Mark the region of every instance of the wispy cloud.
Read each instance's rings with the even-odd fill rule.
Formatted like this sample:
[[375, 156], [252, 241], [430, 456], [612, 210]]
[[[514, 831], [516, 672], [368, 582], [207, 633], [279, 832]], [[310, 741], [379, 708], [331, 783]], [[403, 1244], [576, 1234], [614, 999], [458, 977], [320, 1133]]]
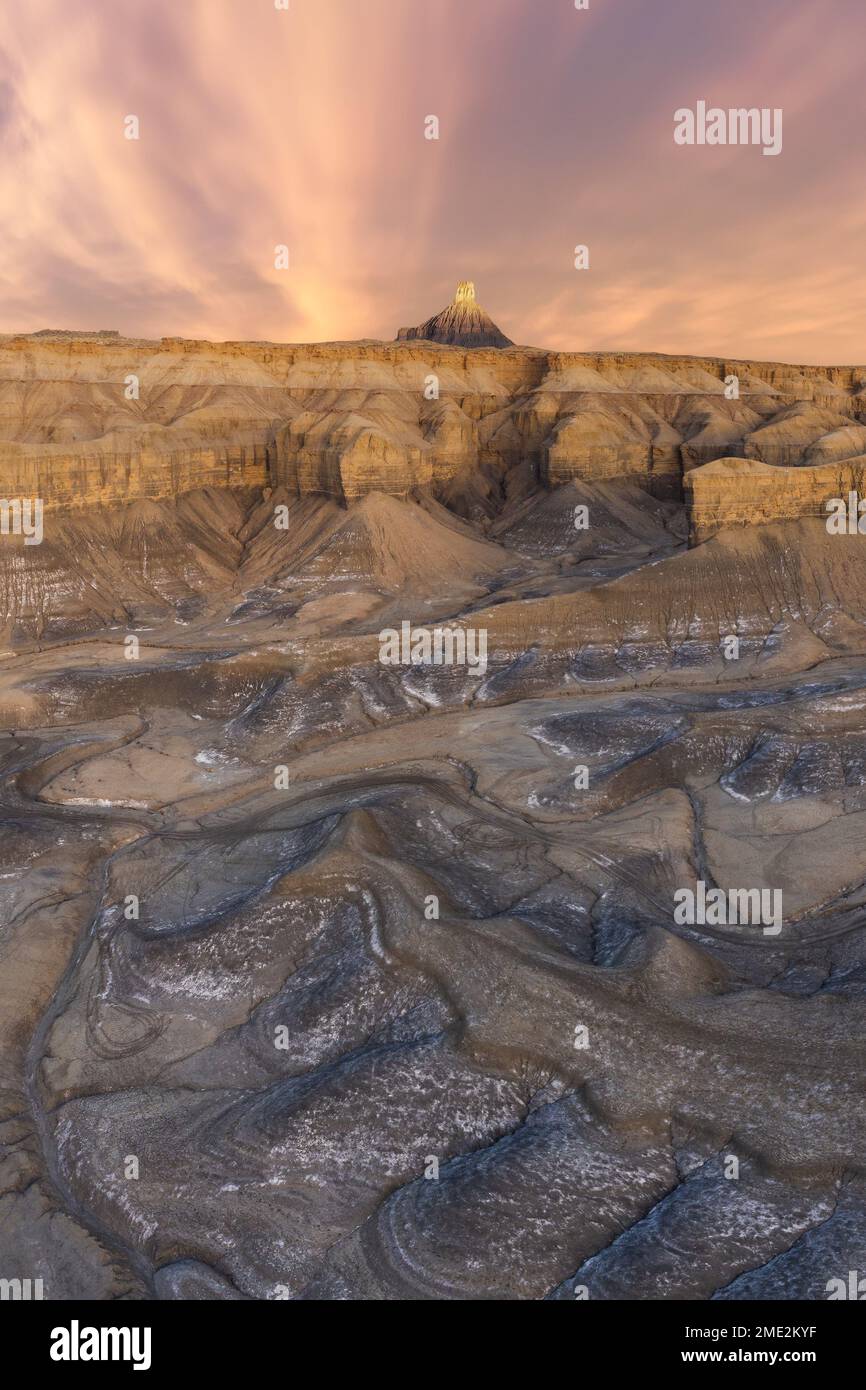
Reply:
[[[691, 0], [608, 0], [580, 13], [564, 0], [293, 0], [288, 14], [258, 0], [30, 0], [5, 14], [0, 61], [0, 195], [5, 214], [0, 247], [0, 330], [115, 326], [125, 333], [298, 340], [393, 336], [399, 325], [420, 321], [441, 306], [459, 278], [475, 278], [482, 302], [516, 340], [563, 348], [622, 348], [780, 357], [820, 362], [864, 360], [864, 152], [866, 17], [861, 0], [731, 0], [723, 6], [698, 6]], [[772, 161], [751, 148], [677, 148], [672, 141], [673, 111], [702, 97], [714, 104], [783, 107], [784, 153]], [[573, 246], [590, 244], [591, 271], [573, 270]], [[123, 118], [139, 116], [141, 140], [124, 140]], [[274, 246], [290, 247], [291, 270], [274, 269]], [[424, 140], [424, 117], [439, 116], [441, 140]]]

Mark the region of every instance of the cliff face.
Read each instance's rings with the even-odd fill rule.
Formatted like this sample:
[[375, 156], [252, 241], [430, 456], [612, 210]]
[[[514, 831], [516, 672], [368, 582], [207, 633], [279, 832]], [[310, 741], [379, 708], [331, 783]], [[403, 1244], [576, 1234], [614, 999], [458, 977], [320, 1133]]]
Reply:
[[[865, 452], [866, 367], [821, 368], [644, 354], [557, 353], [525, 348], [463, 348], [424, 341], [305, 345], [134, 340], [57, 334], [0, 338], [0, 478], [6, 496], [41, 495], [47, 507], [171, 497], [195, 487], [276, 485], [298, 495], [327, 495], [343, 503], [375, 491], [401, 497], [419, 485], [445, 490], [454, 480], [486, 470], [494, 478], [523, 463], [547, 486], [627, 474], [660, 496], [678, 495], [684, 475], [714, 460], [734, 457], [783, 468], [835, 463]], [[716, 479], [718, 523], [742, 519], [743, 503]], [[739, 398], [726, 399], [725, 379], [737, 377]]]
[[267, 455], [265, 447], [255, 439], [224, 441], [212, 448], [201, 447], [192, 434], [186, 447], [182, 434], [168, 442], [158, 436], [151, 443], [144, 431], [129, 438], [118, 432], [73, 448], [68, 445], [32, 449], [13, 444], [0, 444], [0, 475], [5, 496], [42, 496], [46, 507], [65, 507], [88, 504], [110, 504], [132, 499], [173, 497], [197, 488], [263, 486], [267, 483]]
[[788, 467], [774, 466], [755, 459], [723, 458], [686, 473], [684, 480], [693, 543], [706, 540], [725, 526], [764, 524], [810, 516], [828, 518], [827, 501], [835, 498], [848, 499], [849, 492], [855, 491], [862, 497], [866, 480], [866, 454], [842, 462], [813, 466]]

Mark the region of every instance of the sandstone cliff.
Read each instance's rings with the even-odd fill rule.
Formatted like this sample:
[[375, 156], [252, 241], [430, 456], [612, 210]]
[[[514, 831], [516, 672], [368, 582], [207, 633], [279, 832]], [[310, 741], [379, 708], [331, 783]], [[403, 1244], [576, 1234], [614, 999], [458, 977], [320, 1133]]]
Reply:
[[[679, 496], [683, 477], [715, 459], [745, 458], [777, 468], [840, 462], [865, 452], [866, 367], [822, 368], [649, 354], [548, 352], [529, 348], [464, 348], [417, 340], [301, 345], [130, 340], [104, 335], [39, 335], [0, 338], [0, 476], [5, 496], [42, 495], [47, 507], [171, 497], [196, 487], [276, 485], [298, 495], [325, 495], [345, 503], [374, 491], [401, 497], [419, 486], [450, 497], [499, 489], [510, 471], [522, 465], [543, 486], [628, 475], [659, 496]], [[724, 381], [737, 377], [739, 397], [727, 399]], [[745, 519], [732, 502], [731, 520]], [[726, 520], [720, 494], [718, 521]]]
[[846, 499], [851, 490], [863, 496], [866, 479], [866, 454], [835, 463], [794, 467], [773, 466], [759, 460], [733, 457], [718, 459], [686, 474], [684, 479], [686, 500], [690, 511], [692, 541], [699, 542], [708, 538], [725, 526], [762, 524], [804, 517], [827, 517], [827, 501], [836, 498]]

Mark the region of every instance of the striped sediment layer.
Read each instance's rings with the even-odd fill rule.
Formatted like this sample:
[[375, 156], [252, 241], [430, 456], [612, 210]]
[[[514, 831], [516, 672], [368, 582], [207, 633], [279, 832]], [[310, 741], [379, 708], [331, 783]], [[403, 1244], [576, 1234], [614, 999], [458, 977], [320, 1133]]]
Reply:
[[847, 511], [850, 492], [862, 496], [866, 491], [866, 454], [836, 463], [795, 467], [773, 466], [756, 459], [732, 458], [719, 459], [686, 473], [684, 478], [685, 494], [690, 513], [691, 535], [694, 542], [705, 540], [726, 526], [762, 524], [805, 517], [829, 518], [840, 501]]
[[[510, 469], [528, 469], [533, 479], [547, 487], [627, 476], [659, 496], [678, 497], [689, 472], [715, 460], [746, 459], [786, 469], [835, 463], [866, 454], [866, 367], [815, 367], [654, 354], [549, 352], [525, 347], [462, 347], [422, 339], [305, 345], [203, 342], [168, 338], [153, 342], [102, 335], [61, 334], [0, 337], [0, 495], [41, 495], [47, 507], [173, 497], [195, 487], [278, 486], [297, 496], [325, 495], [345, 504], [374, 491], [402, 497], [422, 486], [442, 491], [483, 477], [485, 491], [501, 491]], [[468, 300], [451, 308], [472, 314], [478, 307]]]

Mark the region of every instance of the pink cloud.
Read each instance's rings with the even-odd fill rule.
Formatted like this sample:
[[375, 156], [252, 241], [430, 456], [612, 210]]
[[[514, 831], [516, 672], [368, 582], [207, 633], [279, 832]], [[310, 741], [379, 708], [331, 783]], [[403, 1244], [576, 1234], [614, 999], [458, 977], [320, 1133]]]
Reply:
[[[129, 334], [288, 339], [384, 337], [440, 308], [459, 277], [477, 281], [480, 299], [514, 339], [558, 348], [614, 348], [777, 357], [819, 362], [864, 360], [862, 234], [866, 217], [861, 130], [866, 106], [862, 71], [866, 22], [861, 0], [731, 0], [723, 7], [695, 7], [693, 0], [613, 0], [579, 13], [565, 0], [293, 0], [288, 14], [252, 0], [30, 0], [7, 14], [0, 80], [0, 189], [6, 214], [0, 246], [0, 330], [113, 326]], [[702, 97], [714, 104], [783, 107], [784, 153], [773, 160], [749, 148], [681, 149], [672, 143], [673, 111]], [[578, 241], [591, 245], [591, 271], [575, 272], [571, 252]], [[123, 117], [140, 116], [141, 140], [123, 139]], [[291, 270], [273, 268], [276, 244], [290, 246]], [[440, 141], [423, 139], [426, 115], [441, 119]]]

